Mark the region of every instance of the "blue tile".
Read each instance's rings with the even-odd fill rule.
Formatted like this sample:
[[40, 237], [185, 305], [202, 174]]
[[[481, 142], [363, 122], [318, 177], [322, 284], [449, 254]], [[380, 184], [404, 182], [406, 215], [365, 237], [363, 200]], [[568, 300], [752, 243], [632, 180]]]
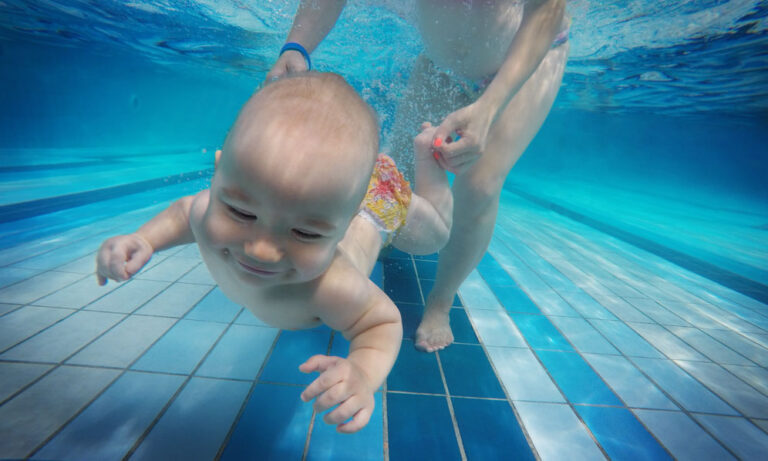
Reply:
[[497, 264], [495, 265], [481, 265], [477, 267], [477, 270], [488, 285], [492, 287], [497, 286], [517, 286], [517, 285], [510, 275], [500, 266]]
[[271, 348], [278, 333], [278, 329], [241, 325], [232, 325], [197, 371], [196, 376], [251, 380], [255, 379], [265, 359]]
[[448, 388], [451, 395], [458, 396], [501, 398], [506, 397], [482, 347], [470, 345], [454, 344], [438, 353], [441, 361]]
[[438, 261], [439, 257], [439, 253], [432, 253], [434, 254], [424, 255], [413, 255], [413, 259], [416, 260], [437, 261]]
[[214, 344], [226, 327], [225, 324], [203, 322], [187, 320], [181, 320], [170, 330], [130, 368], [137, 370], [187, 374], [191, 373], [197, 365]]
[[646, 460], [653, 460], [672, 459], [664, 449], [648, 432], [630, 411], [622, 408], [598, 407], [576, 405], [575, 408], [611, 459]]
[[622, 406], [623, 404], [584, 360], [581, 356], [575, 353], [556, 351], [541, 351], [535, 351], [539, 358], [569, 401], [575, 404], [593, 404]]
[[67, 316], [72, 315], [75, 311], [67, 309], [39, 307], [37, 306], [26, 306], [10, 313], [0, 318], [0, 352], [15, 345], [21, 341], [54, 324]]
[[313, 411], [311, 404], [302, 402], [299, 396], [303, 389], [299, 387], [264, 384], [257, 384], [242, 414], [222, 455], [222, 460], [243, 460], [248, 459], [270, 461], [299, 460], [302, 456]]
[[128, 452], [184, 381], [184, 377], [151, 373], [128, 372], [115, 382], [93, 403], [39, 452], [32, 459], [66, 459], [81, 460], [120, 459]]
[[415, 277], [411, 278], [391, 278], [385, 276], [384, 283], [384, 291], [395, 303], [400, 302], [420, 304], [423, 303], [421, 294], [418, 283]]
[[383, 289], [383, 265], [381, 262], [377, 261], [374, 266], [371, 274], [369, 278], [375, 283], [378, 287]]
[[528, 342], [533, 349], [543, 349], [573, 351], [572, 347], [567, 341], [545, 316], [540, 315], [514, 314], [510, 315], [523, 336]]
[[397, 279], [406, 278], [416, 278], [416, 273], [410, 258], [406, 260], [396, 259], [388, 259], [383, 261], [383, 270], [385, 282], [393, 278]]
[[251, 383], [199, 378], [191, 378], [187, 384], [136, 451], [131, 458], [136, 460], [145, 459], [151, 460], [162, 459], [214, 459], [219, 450], [245, 400]]
[[[421, 279], [419, 282], [421, 286], [425, 299], [427, 299], [434, 285], [434, 280], [427, 280]], [[460, 307], [463, 306], [461, 300], [457, 294], [453, 297], [452, 306], [456, 307], [456, 306]]]
[[435, 280], [437, 272], [437, 262], [430, 261], [424, 260], [415, 260], [416, 269], [419, 279], [425, 280]]
[[212, 289], [212, 286], [181, 283], [174, 283], [169, 287], [139, 309], [136, 313], [144, 315], [167, 316], [180, 318], [184, 316], [196, 303]]
[[215, 287], [184, 317], [188, 320], [197, 320], [215, 322], [230, 323], [241, 311], [242, 307], [228, 299], [218, 287]]
[[460, 343], [480, 344], [470, 322], [466, 312], [463, 308], [452, 308], [450, 311], [450, 324], [452, 332], [454, 336], [454, 341]]
[[540, 314], [540, 310], [531, 300], [519, 287], [510, 285], [502, 286], [497, 286], [491, 285], [491, 289], [508, 312], [516, 312]]
[[30, 364], [7, 362], [0, 362], [0, 404], [9, 397], [53, 368], [53, 365]]
[[[386, 262], [387, 259], [406, 259], [411, 260], [411, 255], [398, 249], [393, 246], [389, 246], [382, 250], [382, 255], [381, 260]], [[413, 256], [416, 258], [420, 258], [420, 256]]]
[[349, 355], [350, 343], [340, 332], [333, 332], [330, 354], [328, 355], [342, 357], [346, 357]]
[[322, 327], [309, 330], [293, 331], [281, 331], [277, 342], [260, 377], [260, 381], [297, 384], [310, 384], [318, 375], [317, 373], [306, 374], [299, 371], [298, 367], [312, 356], [318, 354], [327, 355], [332, 331], [326, 327]]
[[662, 354], [643, 338], [623, 322], [619, 321], [597, 320], [589, 320], [593, 325], [598, 330], [617, 348], [626, 356], [656, 358], [665, 358]]
[[398, 302], [396, 304], [400, 312], [403, 326], [403, 337], [409, 339], [415, 339], [415, 333], [421, 320], [424, 310], [424, 306], [420, 304]]
[[388, 390], [440, 394], [445, 393], [435, 353], [426, 353], [416, 350], [412, 341], [404, 340], [397, 359], [393, 368], [387, 379]]
[[[446, 399], [442, 396], [400, 394], [388, 392], [387, 397], [387, 409], [389, 456], [391, 460], [439, 460], [444, 461], [461, 460], [461, 457]], [[421, 418], [420, 415], [429, 415]]]
[[453, 407], [467, 459], [476, 460], [510, 459], [519, 460], [535, 460], [533, 453], [508, 401], [504, 400], [488, 400], [457, 398], [452, 398]]
[[331, 460], [348, 461], [384, 460], [382, 394], [379, 392], [374, 395], [375, 401], [375, 407], [368, 424], [358, 432], [351, 434], [342, 434], [336, 431], [336, 426], [327, 424], [322, 419], [321, 415], [316, 416], [306, 460]]
[[757, 460], [765, 458], [766, 448], [768, 445], [768, 435], [746, 418], [739, 418], [702, 414], [694, 414], [693, 417], [715, 437], [718, 439], [740, 458], [746, 460]]

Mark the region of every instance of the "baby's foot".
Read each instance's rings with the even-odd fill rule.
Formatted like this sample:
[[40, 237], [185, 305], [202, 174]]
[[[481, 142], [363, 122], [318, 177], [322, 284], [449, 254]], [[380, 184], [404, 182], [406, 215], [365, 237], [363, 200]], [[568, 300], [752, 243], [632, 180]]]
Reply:
[[432, 352], [443, 349], [451, 344], [454, 338], [450, 326], [449, 310], [434, 308], [427, 308], [415, 335], [415, 347], [419, 350], [426, 352]]

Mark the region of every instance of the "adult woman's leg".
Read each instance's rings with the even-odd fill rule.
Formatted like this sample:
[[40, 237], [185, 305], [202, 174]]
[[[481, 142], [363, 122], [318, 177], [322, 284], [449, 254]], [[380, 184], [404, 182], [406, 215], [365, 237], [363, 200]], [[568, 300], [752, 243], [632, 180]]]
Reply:
[[540, 128], [549, 112], [561, 83], [568, 50], [567, 43], [550, 51], [534, 73], [513, 98], [490, 130], [485, 152], [471, 169], [456, 178], [453, 185], [454, 201], [453, 226], [448, 244], [440, 253], [435, 284], [428, 297], [424, 315], [416, 334], [416, 347], [429, 353], [452, 344], [453, 338], [449, 322], [449, 314], [452, 301], [461, 283], [478, 264], [487, 248], [493, 233], [501, 190], [506, 176]]

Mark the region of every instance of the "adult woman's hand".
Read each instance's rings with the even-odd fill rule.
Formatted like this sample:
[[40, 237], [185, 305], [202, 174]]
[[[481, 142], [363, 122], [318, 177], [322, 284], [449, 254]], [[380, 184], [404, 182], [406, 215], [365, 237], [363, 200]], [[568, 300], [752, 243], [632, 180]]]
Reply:
[[288, 74], [307, 71], [308, 69], [307, 63], [303, 55], [299, 51], [293, 50], [287, 50], [281, 55], [267, 75], [265, 80], [268, 82]]
[[[486, 107], [479, 101], [457, 110], [447, 116], [436, 130], [433, 137], [433, 148], [441, 154], [438, 162], [447, 170], [459, 175], [468, 170], [480, 157], [485, 149], [488, 133], [493, 120], [494, 113]], [[460, 135], [458, 140], [453, 140], [456, 135]]]

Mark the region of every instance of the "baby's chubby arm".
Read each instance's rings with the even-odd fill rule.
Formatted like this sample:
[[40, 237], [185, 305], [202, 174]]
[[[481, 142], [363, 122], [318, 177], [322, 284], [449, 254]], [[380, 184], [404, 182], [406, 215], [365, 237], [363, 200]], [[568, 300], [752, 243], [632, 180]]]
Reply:
[[307, 373], [316, 371], [322, 373], [305, 390], [300, 397], [305, 401], [315, 399], [314, 408], [319, 413], [340, 405], [324, 416], [324, 421], [329, 424], [336, 424], [338, 432], [349, 433], [358, 431], [368, 423], [374, 408], [374, 392], [383, 384], [397, 357], [402, 339], [402, 325], [399, 312], [393, 302], [372, 282], [357, 270], [345, 270], [342, 277], [327, 277], [315, 298], [318, 302], [318, 315], [330, 327], [341, 332], [350, 342], [350, 352], [346, 358], [315, 355], [300, 366], [301, 371]]
[[392, 243], [397, 248], [410, 254], [429, 254], [439, 251], [447, 242], [452, 224], [453, 197], [446, 173], [440, 163], [439, 156], [432, 148], [432, 141], [436, 128], [426, 121], [421, 127], [422, 131], [414, 140], [415, 186], [405, 224]]
[[194, 242], [194, 237], [189, 226], [189, 213], [193, 202], [196, 196], [187, 196], [178, 200], [139, 228], [135, 233], [113, 237], [104, 241], [98, 251], [96, 274], [99, 285], [105, 285], [108, 279], [119, 281], [127, 280], [140, 270], [149, 260], [154, 252], [182, 244]]

